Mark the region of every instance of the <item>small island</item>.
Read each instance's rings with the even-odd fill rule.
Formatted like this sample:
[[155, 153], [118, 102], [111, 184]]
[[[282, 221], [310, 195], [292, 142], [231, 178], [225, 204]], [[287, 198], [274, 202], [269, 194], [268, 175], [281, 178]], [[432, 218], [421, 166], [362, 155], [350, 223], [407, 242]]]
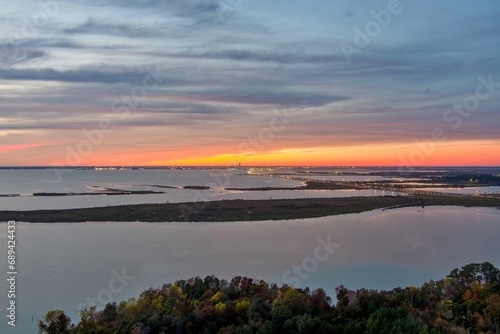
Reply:
[[407, 207], [446, 206], [483, 207], [500, 208], [500, 199], [492, 197], [468, 196], [450, 196], [446, 194], [429, 195], [385, 196], [361, 197], [327, 198], [278, 199], [274, 200], [230, 200], [183, 203], [146, 204], [60, 210], [0, 211], [0, 221], [16, 220], [20, 222], [45, 223], [62, 223], [97, 222], [107, 221], [124, 222], [138, 221], [145, 222], [222, 222], [302, 219], [364, 212], [379, 209], [389, 209]]

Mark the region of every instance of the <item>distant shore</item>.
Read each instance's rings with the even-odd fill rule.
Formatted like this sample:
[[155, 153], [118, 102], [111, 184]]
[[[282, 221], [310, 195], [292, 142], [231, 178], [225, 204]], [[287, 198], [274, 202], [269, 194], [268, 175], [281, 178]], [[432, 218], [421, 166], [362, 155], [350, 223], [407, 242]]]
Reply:
[[229, 200], [206, 202], [151, 204], [56, 210], [16, 211], [0, 211], [0, 221], [8, 221], [13, 220], [21, 222], [42, 223], [60, 223], [101, 222], [105, 221], [124, 222], [136, 221], [147, 222], [220, 222], [301, 219], [363, 212], [378, 209], [388, 209], [417, 206], [455, 206], [500, 208], [500, 199], [474, 196], [454, 197], [434, 195], [412, 195], [410, 196], [385, 196], [363, 197], [329, 198], [280, 199], [276, 200]]

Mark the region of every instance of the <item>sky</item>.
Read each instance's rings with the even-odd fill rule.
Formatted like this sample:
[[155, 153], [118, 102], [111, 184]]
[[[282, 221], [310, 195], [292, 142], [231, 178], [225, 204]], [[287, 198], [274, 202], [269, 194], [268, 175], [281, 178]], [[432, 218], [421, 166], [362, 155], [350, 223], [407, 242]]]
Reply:
[[25, 0], [3, 3], [0, 18], [0, 166], [249, 165], [368, 165], [373, 166], [500, 165], [500, 1], [403, 0], [375, 1], [343, 0], [272, 1], [250, 0]]

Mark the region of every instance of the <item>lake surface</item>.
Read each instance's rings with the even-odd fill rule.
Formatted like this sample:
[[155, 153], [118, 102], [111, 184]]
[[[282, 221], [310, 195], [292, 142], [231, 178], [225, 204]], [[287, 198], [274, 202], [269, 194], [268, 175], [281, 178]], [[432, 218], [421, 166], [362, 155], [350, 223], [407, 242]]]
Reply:
[[[94, 304], [102, 307], [107, 301], [119, 301], [135, 296], [149, 287], [159, 287], [164, 283], [196, 276], [216, 275], [223, 279], [239, 275], [268, 280], [280, 284], [293, 282], [301, 287], [324, 288], [334, 298], [334, 287], [342, 284], [351, 289], [362, 288], [389, 289], [399, 286], [420, 285], [429, 279], [441, 279], [454, 268], [473, 262], [491, 261], [497, 268], [500, 264], [500, 210], [484, 208], [427, 207], [423, 208], [409, 208], [300, 220], [226, 223], [142, 223], [18, 224], [18, 326], [13, 333], [37, 333], [36, 320], [52, 309], [64, 309], [71, 318], [76, 319], [78, 309]], [[6, 306], [6, 256], [0, 258], [0, 304]], [[0, 222], [0, 246], [5, 255], [7, 225]], [[293, 265], [301, 268], [302, 277], [290, 271]], [[321, 259], [314, 257], [316, 247], [321, 247]], [[0, 324], [0, 332], [6, 332], [6, 324], [4, 320]], [[331, 252], [323, 247], [326, 242]]]
[[[44, 169], [40, 170], [0, 170], [0, 194], [19, 194], [19, 197], [0, 197], [0, 210], [33, 210], [83, 208], [133, 204], [162, 203], [169, 203], [240, 199], [252, 200], [261, 199], [285, 199], [302, 198], [372, 196], [395, 195], [396, 193], [377, 190], [302, 190], [246, 191], [225, 190], [225, 188], [292, 187], [302, 186], [305, 182], [265, 176], [249, 175], [245, 171], [237, 170], [120, 170], [113, 171], [77, 170], [61, 170]], [[104, 188], [133, 191], [147, 190], [165, 193], [157, 194], [135, 195], [100, 195], [43, 197], [32, 197], [33, 193], [42, 192], [51, 193], [95, 193]], [[175, 189], [155, 187], [159, 185], [164, 186], [180, 187], [187, 186], [210, 186], [210, 190]]]

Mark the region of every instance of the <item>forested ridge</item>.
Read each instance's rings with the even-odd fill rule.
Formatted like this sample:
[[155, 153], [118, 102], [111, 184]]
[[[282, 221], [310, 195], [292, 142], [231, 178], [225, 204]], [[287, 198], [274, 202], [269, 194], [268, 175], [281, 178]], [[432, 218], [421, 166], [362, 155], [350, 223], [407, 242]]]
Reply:
[[121, 333], [144, 334], [177, 333], [256, 333], [260, 334], [283, 333], [343, 333], [347, 334], [366, 333], [372, 334], [397, 333], [500, 333], [500, 272], [490, 262], [470, 264], [453, 270], [446, 278], [436, 281], [431, 280], [420, 287], [397, 288], [387, 291], [361, 289], [354, 291], [342, 286], [336, 288], [336, 303], [321, 289], [298, 289], [285, 285], [281, 286], [245, 277], [235, 277], [229, 281], [212, 276], [191, 278], [144, 291], [139, 298], [106, 305], [104, 309], [99, 311], [94, 307], [81, 312], [79, 322], [74, 325], [64, 312], [59, 310], [49, 311], [39, 325], [40, 333]]

